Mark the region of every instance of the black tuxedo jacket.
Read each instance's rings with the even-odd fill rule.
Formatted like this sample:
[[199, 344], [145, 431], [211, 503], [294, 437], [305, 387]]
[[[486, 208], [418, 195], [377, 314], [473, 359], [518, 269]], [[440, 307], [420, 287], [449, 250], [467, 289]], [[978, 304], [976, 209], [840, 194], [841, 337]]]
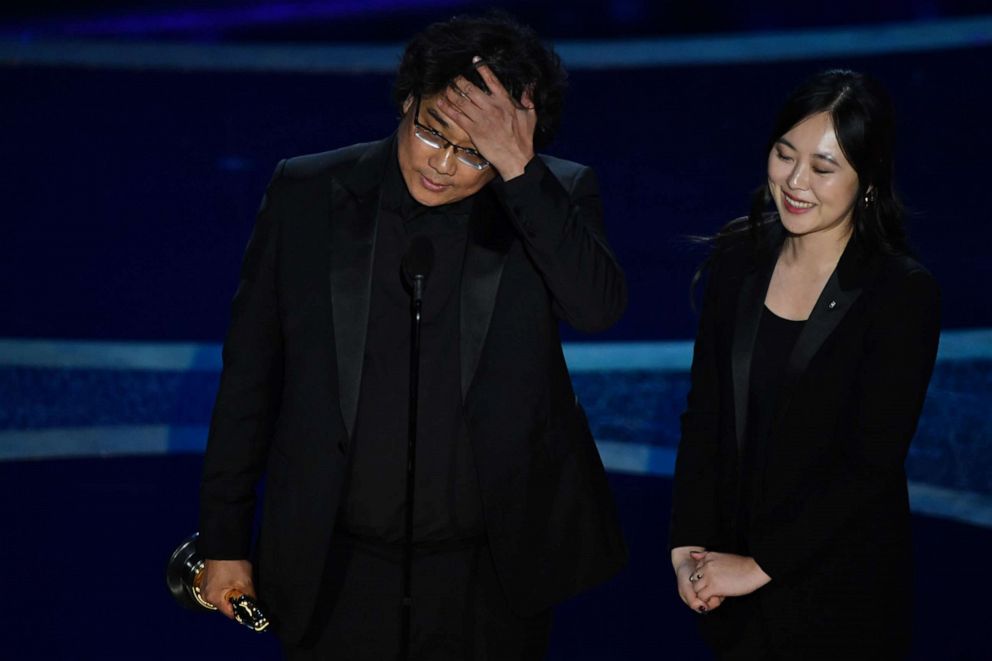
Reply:
[[[347, 471], [349, 446], [357, 411], [367, 328], [379, 192], [388, 158], [396, 158], [393, 139], [280, 162], [265, 195], [246, 253], [223, 352], [224, 366], [209, 435], [201, 493], [200, 546], [206, 558], [249, 558], [256, 483], [264, 471], [266, 483], [256, 561], [259, 593], [288, 642], [301, 638], [312, 614]], [[573, 392], [558, 337], [559, 318], [582, 330], [600, 330], [617, 321], [626, 304], [626, 282], [605, 240], [597, 183], [589, 167], [544, 156], [533, 159], [520, 181], [495, 181], [476, 194], [461, 282], [460, 358], [463, 405], [478, 474], [488, 541], [502, 586], [512, 606], [522, 614], [535, 613], [614, 574], [626, 560], [626, 552], [604, 470], [582, 411]], [[538, 194], [517, 195], [518, 186], [537, 187]]]
[[749, 597], [727, 599], [721, 607], [702, 617], [704, 633], [717, 648], [724, 648], [742, 634], [747, 618], [759, 617], [783, 658], [861, 658], [877, 652], [876, 658], [895, 658], [908, 644], [911, 574], [908, 497], [903, 464], [916, 427], [935, 359], [939, 332], [939, 292], [930, 274], [907, 256], [869, 254], [852, 238], [819, 298], [790, 355], [779, 402], [763, 454], [755, 461], [745, 549], [739, 546], [740, 459], [746, 436], [751, 357], [768, 285], [785, 233], [777, 217], [767, 225], [765, 237], [757, 247], [746, 237], [717, 249], [712, 263], [694, 353], [689, 394], [675, 474], [670, 546], [700, 545], [711, 550], [744, 553], [753, 557], [773, 581]]

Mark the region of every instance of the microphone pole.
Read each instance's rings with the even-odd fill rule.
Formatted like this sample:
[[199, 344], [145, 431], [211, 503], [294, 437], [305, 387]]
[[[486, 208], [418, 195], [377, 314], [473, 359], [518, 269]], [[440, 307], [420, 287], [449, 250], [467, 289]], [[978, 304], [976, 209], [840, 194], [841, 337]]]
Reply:
[[432, 242], [426, 237], [418, 236], [411, 240], [410, 246], [402, 262], [403, 273], [411, 289], [411, 342], [409, 396], [405, 509], [405, 534], [403, 560], [403, 595], [401, 603], [401, 659], [406, 660], [410, 654], [412, 607], [412, 578], [416, 461], [416, 448], [417, 434], [422, 305], [425, 286], [432, 267], [434, 254]]

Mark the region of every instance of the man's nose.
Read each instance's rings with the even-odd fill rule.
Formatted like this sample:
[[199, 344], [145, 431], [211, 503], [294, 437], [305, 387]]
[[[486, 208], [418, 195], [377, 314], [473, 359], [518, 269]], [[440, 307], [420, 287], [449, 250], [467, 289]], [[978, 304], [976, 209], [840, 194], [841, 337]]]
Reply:
[[448, 147], [435, 151], [428, 160], [429, 165], [436, 171], [441, 174], [449, 175], [453, 175], [457, 166], [453, 147], [449, 145]]

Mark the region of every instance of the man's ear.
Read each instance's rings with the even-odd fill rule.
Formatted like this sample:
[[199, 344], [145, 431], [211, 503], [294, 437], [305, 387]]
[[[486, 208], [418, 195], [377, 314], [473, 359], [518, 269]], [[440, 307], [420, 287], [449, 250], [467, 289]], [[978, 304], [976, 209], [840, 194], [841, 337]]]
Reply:
[[520, 103], [522, 107], [529, 109], [535, 109], [535, 104], [533, 100], [534, 84], [532, 83], [526, 86], [521, 96]]
[[407, 96], [402, 105], [402, 109], [403, 115], [407, 115], [406, 114], [414, 102], [414, 96], [411, 94]]

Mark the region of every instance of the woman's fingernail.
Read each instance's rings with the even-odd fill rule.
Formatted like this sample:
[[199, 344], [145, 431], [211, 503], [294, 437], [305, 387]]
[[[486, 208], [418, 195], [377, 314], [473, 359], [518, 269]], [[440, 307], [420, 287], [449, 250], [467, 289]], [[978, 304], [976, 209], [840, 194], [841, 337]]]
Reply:
[[477, 56], [473, 56], [472, 62], [474, 64], [482, 61], [482, 58], [480, 56], [476, 55]]

